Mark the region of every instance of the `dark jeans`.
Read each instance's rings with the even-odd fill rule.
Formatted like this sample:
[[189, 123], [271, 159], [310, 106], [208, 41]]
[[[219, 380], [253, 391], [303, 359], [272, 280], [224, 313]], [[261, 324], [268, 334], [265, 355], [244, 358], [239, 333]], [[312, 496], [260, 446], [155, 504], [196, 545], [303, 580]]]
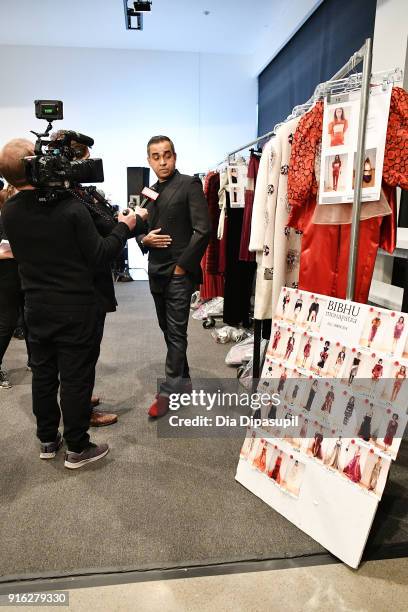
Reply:
[[161, 293], [152, 292], [155, 304], [159, 325], [163, 332], [167, 347], [167, 353], [165, 367], [166, 382], [160, 386], [160, 394], [168, 396], [172, 393], [179, 392], [182, 388], [183, 379], [190, 380], [189, 367], [186, 354], [187, 348], [187, 330], [189, 317], [191, 297], [194, 289], [194, 283], [188, 275], [173, 275]]
[[[64, 437], [69, 451], [80, 452], [88, 446], [89, 440], [88, 431], [91, 413], [90, 402], [95, 376], [96, 353], [95, 340], [97, 333], [98, 311], [95, 305], [73, 306], [30, 305], [25, 307], [25, 318], [29, 332], [29, 339], [33, 377], [32, 384], [33, 411], [37, 421], [37, 435], [41, 442], [55, 441], [62, 411], [64, 426]], [[57, 396], [60, 389], [60, 409]]]
[[[16, 294], [14, 291], [7, 296], [7, 289], [5, 291], [0, 302], [0, 369], [1, 367], [3, 358], [13, 336], [19, 317], [22, 313], [24, 304], [24, 298], [22, 293]], [[27, 341], [27, 331], [24, 324], [24, 318], [23, 320], [23, 327], [25, 332], [25, 336], [28, 358], [28, 364], [30, 361], [30, 353]]]

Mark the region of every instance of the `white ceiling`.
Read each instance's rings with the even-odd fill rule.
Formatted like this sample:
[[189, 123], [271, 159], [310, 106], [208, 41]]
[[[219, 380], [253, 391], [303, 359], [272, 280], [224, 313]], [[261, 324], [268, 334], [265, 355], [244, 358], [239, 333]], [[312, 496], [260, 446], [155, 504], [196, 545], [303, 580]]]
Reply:
[[[310, 7], [319, 4], [319, 0], [153, 0], [152, 11], [144, 16], [144, 31], [127, 31], [125, 27], [123, 0], [0, 0], [1, 29], [0, 34], [0, 45], [28, 45], [161, 50], [216, 53], [253, 54], [266, 45], [271, 49], [283, 36], [288, 38], [310, 11]], [[207, 17], [204, 11], [211, 11]], [[133, 2], [129, 1], [129, 6], [133, 6]]]

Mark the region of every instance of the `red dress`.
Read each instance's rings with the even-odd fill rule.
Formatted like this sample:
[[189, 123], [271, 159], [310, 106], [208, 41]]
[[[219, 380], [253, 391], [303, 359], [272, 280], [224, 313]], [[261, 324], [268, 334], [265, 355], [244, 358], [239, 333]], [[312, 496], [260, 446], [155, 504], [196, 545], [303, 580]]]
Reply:
[[[346, 294], [351, 224], [337, 224], [319, 225], [313, 223], [318, 185], [315, 176], [315, 159], [321, 142], [323, 118], [323, 102], [318, 102], [299, 122], [293, 141], [288, 177], [288, 199], [292, 207], [287, 225], [303, 233], [301, 247], [299, 288], [335, 297], [345, 298]], [[395, 188], [398, 184], [404, 189], [408, 189], [408, 93], [395, 86], [392, 91], [386, 142], [382, 187], [392, 211], [391, 215], [366, 219], [360, 222], [360, 234], [356, 272], [355, 301], [366, 303], [368, 298], [377, 253], [379, 246], [392, 254], [396, 244], [396, 207]]]
[[378, 381], [381, 376], [382, 376], [383, 370], [383, 366], [380, 364], [376, 364], [372, 370], [372, 380]]
[[255, 459], [254, 464], [260, 471], [264, 472], [266, 467], [266, 454], [267, 450], [265, 445], [262, 449], [261, 454]]
[[281, 334], [279, 330], [275, 332], [273, 342], [272, 349], [275, 350], [276, 350], [281, 336]]
[[332, 165], [333, 176], [334, 176], [338, 177], [340, 172], [341, 164], [341, 162], [333, 162]]
[[278, 483], [280, 483], [281, 479], [280, 474], [280, 469], [282, 461], [282, 457], [278, 456], [275, 463], [273, 470], [268, 473], [268, 476], [273, 479]]
[[203, 282], [200, 288], [200, 297], [203, 299], [210, 299], [216, 297], [223, 297], [224, 293], [224, 279], [220, 269], [220, 242], [217, 237], [217, 230], [220, 211], [219, 206], [218, 192], [220, 184], [220, 178], [218, 172], [210, 172], [205, 179], [204, 192], [208, 202], [211, 227], [211, 232], [210, 241], [201, 263], [203, 275]]
[[350, 462], [344, 469], [344, 474], [349, 478], [355, 483], [360, 482], [361, 478], [360, 458], [360, 454], [358, 451]]
[[255, 261], [256, 253], [249, 251], [249, 246], [251, 230], [252, 215], [255, 189], [260, 162], [260, 157], [252, 152], [249, 160], [247, 176], [251, 183], [251, 188], [248, 187], [245, 191], [245, 205], [243, 219], [242, 231], [240, 244], [239, 259], [242, 261]]
[[386, 435], [384, 438], [384, 444], [387, 446], [391, 446], [393, 442], [393, 440], [398, 428], [398, 422], [394, 420], [391, 420], [388, 425], [387, 428]]

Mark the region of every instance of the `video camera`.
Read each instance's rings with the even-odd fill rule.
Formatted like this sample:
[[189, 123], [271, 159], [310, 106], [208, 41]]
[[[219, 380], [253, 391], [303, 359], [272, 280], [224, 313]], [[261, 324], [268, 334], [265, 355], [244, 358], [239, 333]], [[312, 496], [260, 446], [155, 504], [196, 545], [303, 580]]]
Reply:
[[63, 101], [49, 100], [35, 100], [35, 113], [37, 118], [48, 120], [47, 130], [43, 133], [32, 132], [37, 138], [35, 149], [35, 155], [24, 158], [26, 176], [29, 183], [38, 188], [44, 188], [69, 189], [81, 183], [99, 183], [104, 181], [103, 164], [102, 159], [94, 158], [78, 160], [76, 151], [73, 142], [89, 147], [94, 144], [94, 139], [74, 131], [61, 131], [57, 139], [49, 138], [53, 121], [63, 119]]

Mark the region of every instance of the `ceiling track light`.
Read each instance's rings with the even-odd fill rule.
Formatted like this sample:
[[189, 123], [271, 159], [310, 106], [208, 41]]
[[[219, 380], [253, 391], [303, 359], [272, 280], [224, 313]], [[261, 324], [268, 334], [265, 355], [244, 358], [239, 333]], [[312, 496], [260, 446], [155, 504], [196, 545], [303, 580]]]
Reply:
[[151, 1], [139, 1], [133, 2], [133, 8], [129, 8], [128, 4], [128, 0], [124, 0], [125, 23], [128, 30], [143, 30], [143, 13], [151, 11], [152, 3]]

